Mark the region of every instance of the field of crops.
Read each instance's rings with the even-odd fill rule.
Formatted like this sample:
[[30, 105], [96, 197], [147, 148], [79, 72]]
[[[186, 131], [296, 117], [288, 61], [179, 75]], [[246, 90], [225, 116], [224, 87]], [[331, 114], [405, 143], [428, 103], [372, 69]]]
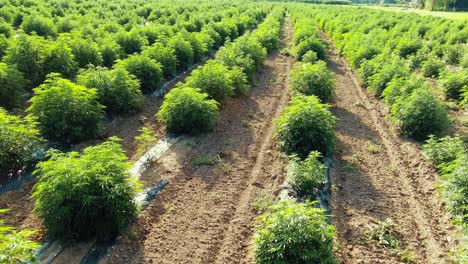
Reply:
[[166, 1], [147, 0], [113, 1], [6, 0], [0, 4], [0, 219], [0, 263], [374, 263], [468, 263], [468, 22], [460, 12], [457, 17], [430, 15], [357, 6], [281, 1], [216, 0]]

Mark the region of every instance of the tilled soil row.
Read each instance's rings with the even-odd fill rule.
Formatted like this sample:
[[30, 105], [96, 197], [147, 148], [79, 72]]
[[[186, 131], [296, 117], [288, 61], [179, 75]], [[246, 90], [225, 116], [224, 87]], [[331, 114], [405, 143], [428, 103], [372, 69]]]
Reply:
[[416, 142], [402, 138], [388, 119], [389, 109], [382, 102], [366, 93], [360, 86], [354, 74], [344, 59], [339, 57], [332, 41], [324, 33], [321, 37], [329, 43], [329, 68], [335, 73], [336, 83], [336, 99], [333, 109], [334, 114], [339, 118], [338, 127], [338, 148], [334, 157], [335, 165], [332, 171], [332, 181], [337, 187], [333, 196], [333, 224], [337, 227], [339, 248], [338, 255], [342, 263], [401, 263], [398, 254], [366, 240], [367, 225], [390, 218], [395, 223], [401, 244], [400, 254], [406, 250], [405, 255], [415, 255], [411, 257], [418, 263], [447, 263], [446, 255], [451, 247], [451, 238], [454, 229], [439, 199], [436, 184], [439, 176], [422, 155], [419, 146]]
[[[285, 158], [272, 141], [273, 121], [280, 113], [289, 100], [288, 85], [288, 74], [293, 62], [292, 58], [275, 52], [269, 55], [264, 64], [264, 69], [258, 76], [257, 84], [247, 96], [230, 99], [224, 103], [221, 112], [221, 118], [214, 132], [194, 138], [193, 142], [185, 141], [179, 143], [160, 161], [149, 170], [161, 174], [171, 182], [160, 195], [141, 215], [136, 224], [131, 227], [128, 235], [122, 236], [103, 263], [248, 263], [252, 261], [249, 251], [251, 243], [256, 213], [251, 206], [258, 192], [264, 190], [275, 193], [284, 179], [285, 171]], [[284, 26], [281, 40], [284, 45], [290, 45], [292, 38], [292, 23], [288, 18]], [[143, 181], [148, 180], [152, 175], [145, 175]], [[154, 180], [160, 176], [154, 175]]]

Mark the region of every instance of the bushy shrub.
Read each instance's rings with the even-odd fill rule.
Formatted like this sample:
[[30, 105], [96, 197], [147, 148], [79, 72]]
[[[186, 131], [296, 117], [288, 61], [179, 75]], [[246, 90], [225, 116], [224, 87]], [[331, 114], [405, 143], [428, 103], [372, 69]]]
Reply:
[[118, 63], [118, 67], [124, 67], [127, 71], [136, 76], [136, 78], [140, 81], [141, 89], [143, 93], [150, 93], [158, 89], [163, 79], [163, 73], [162, 69], [161, 64], [150, 58], [146, 56], [142, 55], [132, 55]]
[[445, 68], [445, 66], [444, 62], [438, 59], [432, 58], [431, 58], [424, 62], [422, 67], [421, 70], [422, 74], [426, 77], [438, 77], [442, 72]]
[[449, 121], [447, 111], [444, 107], [431, 92], [425, 89], [415, 89], [408, 98], [407, 97], [398, 99], [392, 108], [392, 118], [399, 127], [404, 135], [412, 137], [419, 140], [425, 140], [430, 134], [438, 135], [442, 134], [448, 127], [450, 122]]
[[311, 50], [310, 50], [306, 52], [302, 58], [302, 61], [305, 63], [314, 63], [318, 61], [318, 57], [316, 52]]
[[114, 65], [115, 61], [121, 58], [122, 58], [122, 54], [123, 52], [120, 46], [116, 43], [109, 39], [105, 39], [100, 45], [100, 51], [102, 59], [102, 62], [103, 66], [110, 67]]
[[187, 79], [183, 85], [187, 87], [198, 88], [203, 92], [208, 94], [212, 98], [219, 101], [225, 98], [234, 94], [234, 89], [232, 81], [228, 75], [229, 71], [227, 67], [214, 61], [211, 61], [203, 66], [193, 71], [191, 75]]
[[143, 50], [142, 54], [158, 62], [162, 65], [162, 69], [165, 77], [168, 78], [175, 76], [177, 68], [177, 58], [173, 49], [159, 42], [155, 42], [152, 46], [148, 47]]
[[[25, 230], [17, 231], [15, 227], [5, 225], [3, 220], [0, 219], [0, 262], [5, 264], [22, 263], [35, 263], [36, 260], [35, 255], [36, 251], [42, 246], [38, 243], [28, 239], [33, 235], [34, 235], [35, 231], [29, 230]], [[6, 209], [0, 209], [0, 213], [6, 212]]]
[[454, 65], [458, 65], [463, 57], [464, 55], [463, 46], [461, 45], [451, 45], [445, 48], [445, 61], [449, 64]]
[[18, 70], [24, 74], [25, 78], [29, 81], [28, 88], [31, 88], [41, 84], [43, 80], [41, 69], [41, 56], [40, 52], [41, 46], [37, 38], [29, 37], [23, 34], [15, 38], [11, 45], [9, 47], [5, 56], [4, 61], [6, 64], [15, 66]]
[[321, 40], [319, 39], [313, 38], [309, 38], [304, 40], [294, 47], [294, 53], [295, 55], [298, 60], [302, 60], [302, 58], [306, 53], [306, 52], [311, 50], [317, 53], [317, 57], [322, 60], [326, 60], [326, 50], [325, 46]]
[[383, 91], [385, 90], [389, 82], [394, 78], [403, 77], [407, 77], [411, 75], [411, 73], [409, 69], [402, 60], [398, 59], [394, 59], [384, 65], [381, 65], [379, 70], [374, 74], [368, 78], [367, 89], [377, 96], [381, 96]]
[[405, 38], [401, 38], [400, 42], [396, 48], [398, 51], [399, 56], [403, 58], [407, 58], [410, 55], [414, 54], [422, 47], [422, 43], [418, 40], [414, 38], [413, 39]]
[[270, 208], [271, 212], [266, 213], [257, 219], [258, 225], [254, 240], [254, 247], [255, 263], [262, 264], [305, 263], [311, 263], [332, 264], [336, 262], [333, 252], [335, 231], [334, 227], [326, 223], [326, 217], [323, 210], [314, 207], [314, 204], [310, 203], [280, 202]]
[[350, 61], [352, 66], [356, 68], [359, 68], [364, 60], [370, 60], [372, 59], [380, 53], [380, 50], [372, 46], [370, 46], [364, 45], [355, 51], [348, 54], [348, 57]]
[[56, 33], [56, 28], [55, 28], [53, 20], [49, 18], [43, 17], [37, 14], [32, 15], [25, 18], [22, 24], [23, 31], [29, 34], [35, 32], [37, 35], [46, 37], [49, 36], [54, 36]]
[[307, 63], [297, 63], [291, 72], [291, 89], [295, 92], [301, 93], [305, 95], [314, 95], [318, 97], [322, 102], [328, 102], [332, 100], [334, 96], [335, 92], [335, 84], [334, 77], [331, 71], [329, 71], [325, 62], [321, 61], [315, 64]]
[[447, 206], [452, 213], [459, 219], [465, 227], [468, 223], [468, 217], [467, 219], [468, 211], [468, 153], [466, 152], [459, 156], [456, 160], [443, 169], [444, 173], [442, 177], [442, 195], [447, 204]]
[[231, 81], [235, 96], [236, 95], [240, 95], [247, 94], [248, 91], [250, 86], [249, 87], [247, 76], [242, 70], [240, 67], [234, 67], [228, 71], [227, 76]]
[[16, 116], [7, 114], [7, 113], [4, 109], [0, 108], [0, 173], [13, 172], [19, 169], [28, 162], [34, 160], [34, 155], [41, 146], [42, 141], [39, 135], [39, 131], [36, 127], [35, 123], [28, 119], [22, 119]]
[[464, 152], [465, 148], [464, 143], [461, 138], [457, 137], [451, 137], [449, 136], [441, 138], [437, 138], [431, 135], [426, 142], [422, 147], [425, 155], [437, 166], [447, 164], [454, 161], [460, 155]]
[[120, 46], [125, 53], [129, 55], [136, 53], [141, 52], [143, 48], [143, 46], [147, 45], [148, 43], [147, 39], [142, 36], [135, 31], [131, 31], [133, 32], [122, 32], [116, 35], [116, 41]]
[[300, 195], [304, 195], [311, 196], [315, 195], [317, 189], [321, 187], [325, 180], [325, 166], [320, 162], [321, 154], [316, 151], [312, 151], [305, 160], [301, 161], [297, 156], [292, 156], [291, 159], [288, 172], [288, 182], [296, 192]]
[[38, 163], [35, 173], [38, 177], [38, 181], [34, 187], [35, 211], [43, 221], [50, 235], [60, 238], [74, 238], [85, 239], [96, 235], [99, 241], [114, 238], [120, 231], [134, 219], [137, 213], [137, 206], [134, 200], [140, 185], [136, 179], [129, 176], [129, 170], [131, 166], [117, 138], [113, 138], [99, 145], [86, 148], [82, 153], [72, 152], [64, 154], [56, 150], [48, 151], [49, 160]]
[[13, 66], [8, 65], [4, 63], [0, 63], [0, 107], [10, 110], [16, 107], [20, 104], [21, 97], [25, 91], [26, 83], [22, 73], [20, 72]]
[[44, 76], [50, 73], [60, 73], [64, 77], [70, 79], [74, 77], [77, 71], [78, 66], [74, 59], [74, 56], [71, 49], [68, 46], [68, 45], [62, 42], [55, 43], [51, 43], [45, 47], [44, 51], [43, 49], [44, 57], [42, 63], [42, 73]]
[[288, 154], [296, 154], [301, 158], [306, 158], [310, 152], [316, 150], [324, 154], [332, 149], [335, 142], [335, 137], [336, 119], [328, 109], [328, 105], [320, 103], [319, 99], [314, 96], [309, 96], [297, 95], [291, 100], [290, 104], [284, 111], [276, 122], [276, 126], [275, 137], [279, 144], [281, 149]]
[[199, 92], [197, 89], [185, 87], [186, 88], [174, 88], [167, 94], [159, 112], [157, 113], [157, 117], [160, 122], [166, 125], [167, 131], [173, 133], [187, 133], [192, 134], [212, 130], [214, 127], [219, 115], [218, 110], [218, 103], [214, 100], [208, 100], [208, 94]]
[[77, 85], [68, 80], [60, 78], [57, 74], [51, 74], [42, 86], [34, 89], [34, 95], [30, 100], [31, 105], [27, 110], [30, 117], [38, 121], [38, 126], [45, 137], [51, 140], [67, 143], [71, 143], [95, 137], [99, 133], [103, 116], [103, 106], [98, 103], [98, 97], [96, 89], [92, 89]]
[[99, 52], [99, 49], [96, 43], [89, 39], [76, 38], [69, 42], [69, 45], [72, 50], [73, 55], [75, 60], [78, 64], [79, 68], [84, 68], [90, 64], [95, 66], [99, 66], [102, 62], [101, 56]]
[[396, 77], [391, 80], [383, 92], [382, 95], [385, 103], [392, 105], [400, 98], [405, 98], [409, 96], [412, 92], [412, 91], [420, 88], [423, 89], [430, 89], [430, 87], [426, 84], [424, 78], [412, 77], [408, 79], [401, 77]]
[[463, 89], [467, 89], [468, 85], [468, 70], [465, 70], [461, 72], [454, 72], [447, 74], [444, 78], [442, 82], [442, 86], [445, 94], [447, 98], [453, 99], [459, 101], [463, 100], [462, 95]]
[[126, 70], [123, 68], [117, 68], [113, 70], [108, 70], [107, 68], [99, 67], [92, 67], [81, 71], [77, 77], [77, 83], [89, 88], [96, 88], [98, 93], [99, 102], [106, 107], [106, 111], [109, 113], [127, 113], [137, 108], [141, 103], [142, 97], [138, 80]]
[[191, 45], [189, 41], [185, 40], [181, 35], [176, 35], [170, 39], [169, 40], [167, 44], [167, 45], [175, 51], [175, 53], [177, 60], [177, 65], [178, 69], [185, 69], [192, 65], [194, 61], [194, 52]]

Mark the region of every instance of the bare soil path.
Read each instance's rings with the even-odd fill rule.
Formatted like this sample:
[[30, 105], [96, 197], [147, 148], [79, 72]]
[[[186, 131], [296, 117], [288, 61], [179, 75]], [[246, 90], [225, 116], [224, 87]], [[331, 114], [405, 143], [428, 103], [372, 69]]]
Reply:
[[[295, 59], [274, 51], [265, 61], [263, 70], [258, 76], [257, 84], [247, 96], [226, 100], [221, 111], [221, 118], [214, 132], [197, 137], [190, 141], [181, 141], [143, 176], [143, 181], [147, 183], [162, 178], [169, 179], [169, 184], [149, 207], [143, 212], [127, 234], [121, 237], [108, 256], [102, 262], [107, 263], [252, 263], [249, 253], [256, 213], [252, 207], [252, 203], [260, 189], [276, 193], [285, 176], [285, 158], [276, 147], [272, 139], [273, 121], [281, 112], [289, 100], [288, 83], [288, 74]], [[283, 45], [291, 45], [293, 32], [292, 23], [288, 17], [283, 28], [281, 41]]]
[[388, 109], [382, 102], [366, 93], [360, 85], [344, 59], [338, 56], [335, 48], [326, 35], [322, 33], [322, 37], [330, 44], [328, 66], [336, 74], [336, 100], [332, 110], [339, 119], [338, 126], [338, 146], [334, 158], [335, 165], [331, 171], [332, 181], [336, 187], [332, 198], [333, 224], [337, 227], [339, 248], [338, 255], [341, 263], [400, 263], [401, 259], [387, 249], [373, 243], [365, 243], [366, 225], [389, 218], [394, 221], [404, 249], [414, 253], [415, 263], [447, 263], [446, 254], [451, 246], [449, 241], [453, 231], [449, 218], [441, 204], [436, 187], [438, 176], [434, 170], [424, 159], [417, 143], [402, 138], [387, 119]]

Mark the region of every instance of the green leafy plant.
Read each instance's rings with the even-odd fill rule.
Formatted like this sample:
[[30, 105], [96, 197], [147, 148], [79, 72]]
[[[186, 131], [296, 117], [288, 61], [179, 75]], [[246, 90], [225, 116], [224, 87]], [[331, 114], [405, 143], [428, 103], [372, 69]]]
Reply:
[[46, 138], [64, 143], [77, 142], [94, 137], [100, 132], [103, 115], [103, 107], [98, 101], [98, 97], [96, 89], [90, 89], [73, 83], [68, 80], [61, 78], [55, 74], [51, 74], [44, 84], [39, 87], [34, 89], [34, 95], [30, 100], [31, 105], [27, 110], [30, 118], [37, 120], [39, 129]]
[[151, 129], [147, 127], [142, 127], [139, 131], [139, 135], [135, 137], [135, 140], [137, 144], [137, 152], [141, 155], [142, 155], [146, 152], [152, 148], [157, 141], [158, 140], [156, 136], [154, 135], [154, 131]]
[[162, 69], [161, 64], [150, 58], [142, 55], [132, 55], [118, 63], [117, 67], [122, 67], [126, 69], [130, 73], [134, 75], [140, 82], [140, 86], [143, 93], [149, 93], [154, 91], [158, 89], [163, 79], [163, 73]]
[[258, 225], [254, 240], [254, 247], [255, 263], [261, 264], [300, 263], [319, 263], [326, 264], [337, 263], [333, 254], [334, 243], [333, 241], [335, 234], [334, 227], [326, 223], [326, 217], [322, 209], [315, 208], [313, 203], [280, 202], [270, 207], [270, 211], [261, 216], [257, 220]]
[[16, 116], [7, 114], [7, 113], [4, 109], [0, 108], [0, 172], [2, 173], [14, 171], [18, 170], [28, 162], [34, 160], [34, 154], [38, 151], [42, 144], [42, 141], [39, 135], [40, 133], [36, 126], [37, 124], [28, 119], [22, 119]]
[[219, 101], [225, 98], [234, 94], [234, 89], [232, 81], [228, 75], [229, 69], [225, 66], [214, 61], [211, 61], [203, 66], [193, 71], [191, 75], [187, 79], [183, 86], [201, 89], [200, 90], [207, 94], [212, 98]]
[[317, 57], [321, 60], [325, 60], [326, 58], [326, 51], [325, 46], [321, 40], [314, 37], [310, 37], [310, 38], [305, 39], [296, 45], [295, 45], [294, 49], [294, 53], [296, 57], [298, 60], [302, 60], [304, 55], [309, 51], [311, 50], [317, 53]]
[[424, 62], [421, 69], [422, 74], [427, 77], [438, 77], [442, 72], [445, 68], [445, 66], [444, 62], [438, 59], [432, 58]]
[[206, 93], [202, 93], [197, 89], [185, 87], [186, 88], [174, 88], [167, 94], [159, 112], [156, 115], [159, 121], [166, 125], [167, 131], [173, 133], [197, 133], [212, 130], [214, 127], [219, 115], [218, 110], [218, 103], [214, 100], [208, 99], [208, 95]]
[[459, 101], [463, 100], [463, 90], [464, 90], [468, 89], [468, 70], [463, 70], [465, 71], [457, 72], [452, 72], [448, 74], [443, 78], [442, 85], [445, 94], [447, 98], [453, 99]]
[[394, 121], [400, 128], [403, 134], [413, 137], [419, 140], [425, 140], [430, 134], [441, 135], [447, 129], [450, 123], [448, 117], [447, 111], [443, 105], [437, 100], [431, 92], [425, 89], [416, 89], [406, 98], [401, 98], [396, 101], [392, 108], [392, 118]]
[[291, 88], [294, 92], [298, 92], [307, 95], [314, 95], [318, 97], [322, 102], [328, 102], [332, 100], [335, 94], [335, 83], [333, 74], [328, 69], [325, 62], [321, 61], [315, 64], [307, 63], [302, 63], [297, 64], [291, 72]]
[[97, 89], [99, 102], [105, 106], [107, 112], [112, 114], [117, 113], [127, 113], [138, 108], [143, 100], [138, 80], [125, 69], [120, 67], [109, 71], [107, 68], [90, 66], [88, 69], [80, 71], [77, 77], [77, 83], [84, 86]]
[[336, 123], [336, 119], [328, 109], [328, 105], [320, 103], [319, 99], [314, 96], [310, 96], [296, 95], [291, 101], [289, 106], [285, 108], [283, 113], [276, 122], [275, 138], [278, 142], [281, 149], [288, 154], [296, 154], [301, 158], [306, 158], [310, 152], [316, 150], [324, 154], [333, 148], [336, 138], [335, 133]]
[[[35, 231], [30, 230], [26, 230], [18, 231], [13, 227], [5, 225], [4, 221], [0, 219], [0, 262], [7, 264], [19, 264], [34, 263], [36, 259], [35, 258], [35, 253], [41, 246], [39, 243], [29, 240], [30, 237], [35, 234]], [[6, 209], [1, 209], [0, 213], [6, 212]]]
[[95, 235], [100, 240], [106, 240], [114, 237], [137, 216], [137, 207], [134, 200], [141, 184], [135, 179], [129, 176], [130, 165], [119, 142], [119, 138], [110, 138], [109, 140], [99, 145], [86, 148], [82, 153], [72, 152], [64, 154], [56, 150], [48, 151], [49, 160], [38, 163], [35, 172], [38, 177], [38, 181], [34, 187], [35, 211], [43, 221], [50, 235], [60, 238], [73, 238], [86, 239]]
[[288, 172], [288, 182], [297, 193], [301, 195], [305, 195], [310, 197], [314, 195], [319, 187], [320, 188], [325, 181], [325, 167], [320, 160], [321, 154], [316, 151], [312, 151], [305, 160], [301, 161], [297, 156], [292, 156], [291, 159]]
[[454, 137], [446, 136], [448, 137], [437, 138], [434, 136], [430, 136], [426, 143], [422, 146], [425, 155], [437, 166], [443, 165], [452, 162], [466, 149], [463, 140], [459, 137]]
[[4, 63], [0, 63], [0, 106], [6, 109], [10, 110], [19, 106], [21, 101], [21, 97], [25, 91], [26, 85], [26, 81], [22, 73], [15, 68], [14, 66], [8, 65]]

